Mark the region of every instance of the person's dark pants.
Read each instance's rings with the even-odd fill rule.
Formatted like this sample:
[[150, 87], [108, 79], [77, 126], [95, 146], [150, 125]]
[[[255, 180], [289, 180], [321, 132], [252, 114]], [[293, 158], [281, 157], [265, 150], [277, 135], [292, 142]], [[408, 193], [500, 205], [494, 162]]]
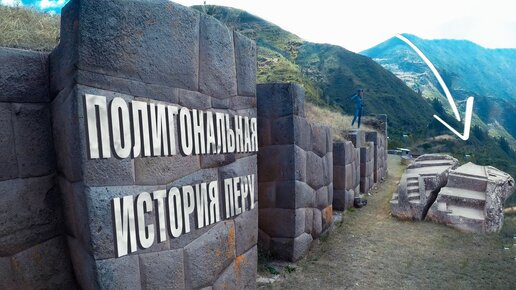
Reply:
[[358, 117], [358, 128], [360, 128], [361, 119], [362, 111], [362, 107], [357, 107], [356, 109], [355, 107], [354, 117], [352, 123], [352, 127], [357, 119]]

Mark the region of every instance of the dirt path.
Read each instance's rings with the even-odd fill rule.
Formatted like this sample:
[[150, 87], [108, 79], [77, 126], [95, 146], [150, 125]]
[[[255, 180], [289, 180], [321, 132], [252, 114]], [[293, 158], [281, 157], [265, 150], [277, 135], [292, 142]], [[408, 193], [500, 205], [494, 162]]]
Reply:
[[367, 207], [344, 214], [343, 222], [336, 228], [328, 238], [322, 241], [311, 250], [307, 257], [294, 264], [295, 271], [280, 269], [281, 278], [272, 284], [262, 287], [277, 289], [488, 289], [516, 289], [516, 247], [512, 238], [516, 233], [516, 216], [508, 217], [501, 234], [487, 235], [478, 235], [463, 233], [445, 226], [427, 222], [407, 222], [399, 221], [389, 215], [389, 200], [404, 169], [394, 155], [389, 157], [389, 177], [386, 182], [382, 183], [369, 199]]

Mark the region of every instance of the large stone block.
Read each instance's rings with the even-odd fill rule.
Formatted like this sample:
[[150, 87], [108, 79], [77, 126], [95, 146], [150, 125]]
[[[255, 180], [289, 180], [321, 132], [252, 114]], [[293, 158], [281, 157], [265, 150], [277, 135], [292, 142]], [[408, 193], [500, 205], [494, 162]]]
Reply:
[[98, 260], [96, 262], [98, 282], [100, 289], [141, 289], [140, 268], [138, 255], [130, 255], [122, 257], [110, 259]]
[[293, 114], [301, 117], [305, 117], [304, 106], [304, 90], [300, 85], [296, 84], [273, 83], [271, 84], [257, 84], [257, 106], [259, 118], [274, 118], [281, 117]]
[[342, 211], [346, 209], [346, 190], [334, 190], [333, 199], [332, 204], [334, 209], [337, 210]]
[[83, 248], [87, 251], [91, 251], [91, 238], [87, 197], [84, 193], [86, 188], [82, 182], [71, 183], [64, 178], [58, 176], [58, 183], [61, 194], [62, 208], [64, 215], [64, 224], [66, 233], [81, 243]]
[[311, 139], [311, 126], [305, 118], [295, 115], [291, 115], [287, 116], [278, 118], [271, 122], [271, 145], [285, 145], [294, 144], [306, 151], [312, 150], [312, 143], [313, 135]]
[[[115, 233], [113, 220], [112, 203], [113, 198], [131, 195], [135, 197], [142, 192], [146, 192], [150, 193], [155, 190], [165, 189], [165, 187], [151, 186], [107, 186], [103, 187], [86, 187], [84, 192], [88, 206], [89, 228], [90, 226], [91, 245], [95, 259], [106, 259], [116, 257], [115, 246], [116, 239], [114, 235]], [[157, 243], [157, 234], [153, 243], [147, 250], [140, 249], [138, 253], [158, 251], [169, 249], [168, 242]], [[156, 224], [156, 213], [153, 211], [145, 214], [145, 220], [146, 224]]]
[[306, 161], [307, 183], [313, 188], [317, 190], [318, 189], [325, 184], [325, 174], [324, 163], [323, 159], [316, 154], [312, 152], [306, 152]]
[[199, 61], [199, 12], [168, 1], [133, 1], [130, 5], [120, 0], [109, 0], [101, 3], [94, 1], [72, 1], [67, 4], [62, 11], [61, 30], [61, 42], [58, 49], [52, 54], [51, 61], [55, 61], [60, 72], [66, 72], [70, 66], [77, 65], [77, 69], [140, 81], [146, 83], [159, 84], [193, 90], [197, 90]]
[[15, 148], [15, 138], [13, 129], [12, 118], [12, 105], [8, 103], [0, 103], [0, 124], [3, 124], [0, 128], [0, 160], [3, 160], [0, 163], [0, 181], [14, 178], [18, 177], [18, 167]]
[[260, 208], [271, 208], [276, 207], [276, 182], [260, 182], [258, 187], [259, 189], [258, 193], [259, 205]]
[[295, 238], [271, 238], [271, 254], [276, 257], [294, 262], [298, 260], [307, 254], [313, 240], [312, 236], [306, 233], [302, 233], [302, 234]]
[[271, 124], [271, 120], [265, 117], [260, 117], [257, 119], [258, 131], [258, 140], [260, 151], [263, 147], [271, 145], [272, 141]]
[[304, 182], [299, 181], [280, 181], [276, 183], [275, 196], [275, 206], [278, 208], [292, 209], [314, 207], [316, 198], [316, 194], [314, 189]]
[[62, 221], [60, 207], [59, 194], [55, 185], [54, 175], [49, 176], [21, 179], [17, 179], [0, 182], [0, 256], [8, 256], [47, 240], [57, 235], [61, 232], [60, 225]]
[[203, 14], [200, 21], [199, 58], [199, 92], [221, 99], [223, 99], [237, 95], [236, 69], [234, 48], [233, 41], [233, 33], [224, 25], [213, 17]]
[[52, 105], [52, 122], [55, 150], [57, 154], [57, 167], [59, 172], [66, 177], [67, 180], [74, 182], [82, 180], [82, 172], [80, 164], [82, 164], [81, 157], [85, 149], [81, 138], [85, 138], [81, 134], [78, 129], [80, 125], [80, 120], [79, 116], [82, 116], [82, 112], [78, 110], [78, 100], [75, 96], [77, 90], [63, 91], [54, 99]]
[[142, 289], [164, 289], [172, 287], [176, 289], [183, 289], [185, 286], [183, 250], [170, 250], [168, 251], [163, 251], [154, 253], [140, 254], [139, 258], [141, 281]]
[[13, 116], [13, 126], [15, 135], [16, 153], [18, 161], [19, 176], [24, 178], [29, 177], [47, 175], [55, 170], [55, 161], [50, 114], [49, 105], [45, 104], [18, 104], [13, 104], [14, 113]]
[[[256, 98], [255, 94], [251, 96], [235, 96], [231, 98], [230, 103], [230, 108], [234, 110], [246, 109], [251, 108], [256, 108]], [[253, 85], [254, 89], [257, 86]]]
[[323, 186], [316, 191], [316, 207], [322, 209], [328, 206], [328, 205], [333, 201], [328, 199], [329, 197], [329, 193], [328, 186]]
[[16, 281], [15, 278], [14, 273], [11, 266], [10, 257], [0, 257], [0, 288], [3, 289], [16, 289], [17, 287]]
[[236, 242], [236, 255], [239, 256], [243, 254], [250, 249], [256, 245], [258, 237], [258, 204], [255, 204], [254, 208], [241, 214], [234, 219], [235, 226]]
[[48, 65], [48, 56], [46, 53], [1, 47], [0, 50], [0, 88], [3, 88], [0, 92], [0, 102], [49, 102]]
[[178, 155], [163, 157], [139, 157], [134, 159], [135, 177], [136, 184], [147, 185], [153, 185], [166, 184], [188, 175], [200, 169], [201, 168], [200, 163], [199, 156], [183, 156], [179, 154]]
[[211, 108], [211, 97], [207, 95], [194, 91], [179, 89], [179, 105], [186, 107], [190, 109], [206, 110]]
[[263, 209], [260, 209], [259, 220], [259, 228], [272, 237], [284, 237], [293, 238], [298, 236], [305, 231], [305, 209], [292, 209], [270, 208]]
[[28, 249], [13, 256], [11, 261], [12, 269], [16, 278], [17, 286], [21, 289], [72, 289], [76, 288], [76, 283], [74, 279], [65, 239], [61, 235]]
[[236, 159], [236, 154], [209, 154], [207, 155], [201, 155], [199, 156], [201, 169], [202, 168], [214, 168], [224, 166], [229, 164], [235, 161]]
[[[266, 147], [260, 149], [258, 153], [259, 167], [258, 165], [259, 174], [258, 174], [260, 182], [288, 180], [294, 180], [305, 181], [307, 176], [306, 161], [307, 157], [307, 153], [299, 147], [295, 145], [275, 145]], [[321, 171], [322, 169], [322, 161], [321, 164]]]
[[241, 255], [236, 257], [235, 261], [222, 272], [217, 280], [213, 285], [213, 289], [256, 289], [257, 256], [257, 247], [255, 246], [245, 253]]
[[244, 96], [256, 96], [256, 79], [257, 67], [256, 63], [257, 51], [255, 42], [235, 31], [234, 36], [236, 67], [238, 90], [238, 94]]
[[96, 264], [93, 256], [90, 250], [86, 249], [81, 241], [72, 237], [68, 236], [67, 237], [68, 246], [74, 274], [81, 289], [90, 290], [99, 289], [97, 274]]
[[212, 285], [216, 280], [221, 272], [230, 265], [236, 256], [235, 251], [235, 245], [236, 241], [235, 228], [233, 221], [227, 220], [217, 224], [206, 233], [194, 241], [185, 248], [185, 275], [187, 280], [186, 284], [188, 288], [199, 288]]
[[326, 153], [331, 152], [333, 146], [332, 144], [331, 129], [325, 126], [313, 124], [311, 124], [312, 151], [318, 155], [318, 156], [322, 157], [326, 155]]
[[146, 83], [139, 81], [118, 77], [110, 76], [104, 74], [81, 70], [76, 72], [75, 82], [79, 84], [91, 87], [100, 88], [110, 90], [115, 90], [120, 93], [128, 94], [137, 97], [147, 98], [172, 103], [179, 103], [179, 91], [183, 89], [169, 87], [166, 85]]

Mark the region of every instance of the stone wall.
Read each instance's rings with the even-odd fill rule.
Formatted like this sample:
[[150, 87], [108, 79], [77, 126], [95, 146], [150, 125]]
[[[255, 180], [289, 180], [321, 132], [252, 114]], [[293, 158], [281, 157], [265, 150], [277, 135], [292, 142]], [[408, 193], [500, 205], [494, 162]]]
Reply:
[[314, 240], [330, 227], [332, 222], [333, 176], [332, 136], [330, 128], [309, 123], [305, 118], [304, 107], [304, 90], [297, 84], [262, 84], [257, 86], [259, 134], [259, 151], [258, 155], [260, 208], [259, 213], [259, 241], [264, 250], [279, 258], [296, 261], [306, 254]]
[[48, 54], [14, 49], [0, 48], [0, 210], [0, 289], [72, 288], [75, 284], [63, 229], [63, 222], [59, 190], [56, 183], [56, 167], [51, 122], [50, 98], [48, 90]]
[[333, 208], [336, 210], [344, 210], [353, 207], [354, 203], [355, 193], [358, 197], [360, 190], [360, 157], [359, 153], [360, 149], [355, 148], [350, 140], [343, 142], [337, 142], [333, 144], [333, 167], [334, 171], [333, 180], [334, 189], [333, 202]]
[[[115, 252], [114, 229], [112, 217], [112, 202], [114, 198], [176, 187], [184, 185], [245, 175], [257, 174], [255, 153], [247, 153], [184, 155], [125, 158], [108, 158], [90, 159], [88, 154], [84, 99], [86, 94], [106, 96], [108, 102], [118, 97], [126, 101], [138, 101], [171, 104], [180, 107], [256, 117], [255, 81], [256, 77], [256, 47], [254, 42], [230, 30], [212, 17], [168, 1], [88, 1], [72, 0], [62, 9], [60, 45], [50, 54], [50, 95], [52, 99], [53, 131], [57, 155], [58, 180], [64, 202], [65, 230], [75, 274], [82, 289], [143, 288], [204, 288], [254, 288], [257, 262], [257, 243], [258, 212], [257, 199], [243, 205], [244, 213], [201, 228], [191, 214], [190, 219], [192, 231], [174, 239], [169, 234], [163, 241], [157, 242], [157, 236], [150, 247], [118, 258]], [[154, 214], [147, 214], [145, 223], [159, 225]], [[219, 192], [225, 192], [219, 181]], [[253, 188], [258, 191], [256, 181]]]

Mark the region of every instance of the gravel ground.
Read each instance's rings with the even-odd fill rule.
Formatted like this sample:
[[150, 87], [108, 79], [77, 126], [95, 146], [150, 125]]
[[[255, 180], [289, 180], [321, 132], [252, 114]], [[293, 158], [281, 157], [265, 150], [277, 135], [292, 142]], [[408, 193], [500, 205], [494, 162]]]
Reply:
[[[368, 206], [359, 210], [345, 212], [342, 221], [329, 236], [314, 246], [307, 257], [294, 264], [261, 260], [259, 276], [268, 277], [276, 276], [273, 284], [259, 284], [259, 288], [269, 289], [516, 289], [516, 215], [507, 216], [501, 234], [483, 235], [464, 233], [448, 227], [430, 222], [419, 222], [399, 221], [389, 215], [389, 200], [404, 169], [397, 156], [389, 156], [389, 177], [374, 190], [368, 200]], [[277, 269], [279, 274], [271, 275]]]

